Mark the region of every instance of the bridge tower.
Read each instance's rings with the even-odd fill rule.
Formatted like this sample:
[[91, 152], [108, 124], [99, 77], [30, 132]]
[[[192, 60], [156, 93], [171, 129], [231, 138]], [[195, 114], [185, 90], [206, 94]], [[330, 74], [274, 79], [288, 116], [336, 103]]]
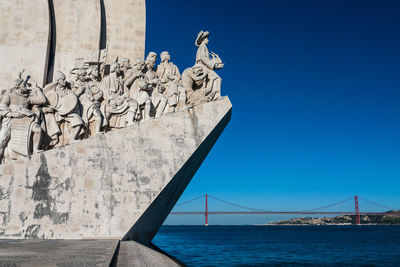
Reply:
[[208, 196], [209, 195], [205, 194], [205, 226], [208, 226]]
[[360, 219], [360, 214], [359, 210], [358, 197], [357, 195], [354, 196], [355, 206], [355, 212], [356, 220], [356, 224], [359, 225], [361, 224]]

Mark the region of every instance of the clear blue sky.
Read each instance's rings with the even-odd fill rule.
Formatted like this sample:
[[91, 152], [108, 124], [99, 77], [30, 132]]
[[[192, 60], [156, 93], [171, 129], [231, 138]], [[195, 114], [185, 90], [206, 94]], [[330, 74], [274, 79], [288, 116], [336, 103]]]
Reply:
[[[400, 208], [400, 1], [351, 1], [287, 0], [219, 1], [149, 0], [147, 4], [147, 23], [146, 52], [168, 50], [181, 71], [194, 64], [196, 50], [194, 40], [199, 30], [210, 30], [209, 50], [218, 53], [226, 64], [219, 74], [223, 78], [222, 93], [229, 96], [233, 106], [232, 120], [180, 199], [180, 202], [207, 193], [223, 199], [256, 208], [271, 210], [295, 210], [308, 209], [339, 201], [356, 194], [391, 207]], [[273, 217], [219, 217], [210, 217], [210, 223], [264, 223]], [[202, 223], [202, 217], [170, 217], [165, 223]], [[189, 207], [176, 210], [202, 210], [204, 202], [195, 202]], [[230, 208], [210, 201], [211, 210], [227, 210]], [[380, 210], [360, 200], [360, 210]], [[345, 210], [353, 209], [352, 201], [338, 208]]]

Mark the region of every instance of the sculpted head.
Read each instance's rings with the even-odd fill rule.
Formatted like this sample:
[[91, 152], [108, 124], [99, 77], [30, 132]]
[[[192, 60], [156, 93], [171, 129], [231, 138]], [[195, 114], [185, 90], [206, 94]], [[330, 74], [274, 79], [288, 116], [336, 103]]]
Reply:
[[125, 66], [125, 68], [129, 68], [131, 66], [130, 63], [130, 59], [126, 58], [122, 58], [121, 60], [123, 69]]
[[77, 76], [78, 80], [83, 81], [85, 81], [87, 74], [87, 72], [85, 68], [80, 68], [78, 71]]
[[146, 64], [152, 62], [153, 64], [154, 65], [155, 65], [157, 58], [157, 54], [154, 52], [149, 52], [148, 56], [146, 58]]
[[110, 73], [114, 73], [115, 72], [117, 74], [121, 73], [120, 72], [120, 64], [117, 62], [113, 62], [110, 67]]
[[13, 89], [16, 90], [21, 93], [26, 93], [27, 91], [26, 84], [25, 86], [24, 79], [20, 78], [18, 78], [17, 80], [16, 78]]
[[158, 83], [158, 87], [157, 88], [159, 93], [164, 93], [166, 89], [166, 88], [162, 83]]
[[137, 59], [136, 61], [135, 59], [134, 65], [135, 69], [139, 71], [142, 71], [143, 70], [145, 66], [145, 62], [141, 59]]
[[202, 44], [207, 45], [209, 41], [209, 32], [207, 31], [200, 31], [198, 34], [197, 39], [196, 37], [195, 45], [198, 46], [202, 45], [204, 45]]
[[66, 85], [66, 77], [64, 73], [60, 71], [56, 71], [54, 75], [54, 79], [55, 83], [62, 86], [63, 87], [67, 86]]
[[92, 66], [88, 68], [87, 73], [90, 77], [95, 78], [97, 79], [99, 75], [99, 71], [97, 66]]
[[165, 62], [166, 61], [168, 62], [170, 59], [170, 55], [168, 51], [164, 51], [160, 54], [161, 62]]
[[199, 74], [203, 72], [203, 66], [199, 64], [195, 64], [192, 68], [194, 74]]
[[142, 90], [145, 90], [147, 88], [147, 84], [145, 80], [139, 80], [137, 83], [138, 88]]

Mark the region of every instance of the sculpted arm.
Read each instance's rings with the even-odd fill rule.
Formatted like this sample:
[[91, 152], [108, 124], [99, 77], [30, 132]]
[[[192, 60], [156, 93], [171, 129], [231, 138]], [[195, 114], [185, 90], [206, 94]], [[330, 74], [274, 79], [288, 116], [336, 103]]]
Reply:
[[209, 69], [213, 70], [215, 66], [215, 65], [214, 61], [209, 58], [209, 54], [206, 47], [199, 46], [199, 57], [203, 64], [209, 68]]
[[30, 96], [29, 100], [32, 105], [41, 105], [46, 104], [47, 100], [41, 89], [36, 85], [34, 91], [34, 95]]
[[138, 72], [133, 73], [126, 81], [125, 80], [124, 87], [125, 89], [130, 88], [130, 87], [133, 83], [135, 80], [136, 79], [141, 76], [143, 76]]
[[5, 94], [1, 100], [0, 105], [0, 115], [3, 117], [13, 117], [12, 114], [12, 113], [9, 107], [10, 101], [10, 96], [7, 94], [6, 96]]
[[74, 94], [75, 93], [77, 97], [79, 97], [87, 90], [87, 86], [78, 86], [76, 90], [74, 90]]
[[175, 76], [178, 77], [179, 80], [181, 77], [180, 71], [179, 70], [177, 66], [176, 65], [174, 66], [175, 72]]
[[197, 82], [203, 80], [206, 76], [207, 74], [196, 75], [196, 74], [189, 72], [191, 73], [188, 73], [191, 79]]
[[93, 95], [94, 100], [99, 101], [103, 98], [103, 91], [99, 90], [98, 91], [98, 92], [94, 94]]

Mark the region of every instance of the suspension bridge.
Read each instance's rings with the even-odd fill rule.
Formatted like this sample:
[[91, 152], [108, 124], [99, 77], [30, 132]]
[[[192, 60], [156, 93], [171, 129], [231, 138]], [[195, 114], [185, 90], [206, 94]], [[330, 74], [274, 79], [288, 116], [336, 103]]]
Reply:
[[[369, 215], [394, 216], [398, 217], [400, 216], [399, 212], [394, 212], [396, 209], [374, 202], [356, 195], [334, 203], [312, 209], [296, 211], [273, 211], [257, 209], [241, 205], [235, 203], [220, 199], [209, 194], [205, 194], [187, 201], [182, 202], [175, 205], [175, 208], [181, 206], [188, 204], [197, 200], [204, 199], [204, 211], [172, 211], [169, 215], [201, 215], [205, 216], [205, 225], [208, 226], [208, 217], [211, 215], [343, 215], [356, 216], [356, 224], [361, 224], [360, 216]], [[244, 211], [209, 211], [209, 206], [208, 202], [209, 198], [236, 208], [244, 209]], [[359, 207], [359, 199], [375, 206], [388, 210], [384, 212], [360, 212]], [[337, 206], [349, 201], [354, 199], [354, 211], [319, 211]]]

